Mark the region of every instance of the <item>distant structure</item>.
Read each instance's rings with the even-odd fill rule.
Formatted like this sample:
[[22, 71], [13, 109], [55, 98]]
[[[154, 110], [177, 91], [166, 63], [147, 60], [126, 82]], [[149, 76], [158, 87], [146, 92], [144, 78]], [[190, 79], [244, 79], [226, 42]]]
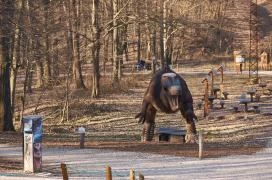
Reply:
[[238, 75], [238, 73], [242, 74], [243, 68], [245, 67], [243, 67], [245, 63], [245, 56], [243, 51], [235, 51], [233, 52], [234, 60], [234, 67], [237, 73]]
[[260, 56], [260, 66], [262, 70], [270, 70], [270, 58], [269, 54], [265, 51], [263, 51]]

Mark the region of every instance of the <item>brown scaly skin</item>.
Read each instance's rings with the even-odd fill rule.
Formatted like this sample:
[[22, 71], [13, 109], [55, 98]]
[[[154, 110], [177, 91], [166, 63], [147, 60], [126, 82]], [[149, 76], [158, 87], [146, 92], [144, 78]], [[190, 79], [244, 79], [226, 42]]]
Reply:
[[197, 119], [194, 113], [193, 106], [193, 101], [192, 96], [185, 81], [177, 74], [173, 71], [167, 68], [157, 72], [153, 77], [146, 91], [143, 99], [141, 112], [134, 117], [139, 119], [138, 123], [144, 124], [142, 133], [143, 141], [151, 141], [153, 137], [154, 133], [155, 123], [155, 116], [157, 111], [161, 111], [167, 113], [174, 113], [180, 111], [182, 115], [186, 121], [186, 129], [187, 131], [185, 140], [187, 144], [189, 142], [193, 143], [197, 141], [196, 132], [197, 134], [194, 120]]

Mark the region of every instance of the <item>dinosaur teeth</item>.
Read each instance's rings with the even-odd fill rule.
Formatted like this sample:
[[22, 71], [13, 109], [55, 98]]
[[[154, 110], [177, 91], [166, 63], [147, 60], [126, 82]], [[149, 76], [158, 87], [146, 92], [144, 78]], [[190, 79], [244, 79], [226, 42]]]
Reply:
[[169, 99], [169, 103], [172, 110], [173, 111], [175, 111], [179, 109], [179, 100], [178, 96], [171, 96]]

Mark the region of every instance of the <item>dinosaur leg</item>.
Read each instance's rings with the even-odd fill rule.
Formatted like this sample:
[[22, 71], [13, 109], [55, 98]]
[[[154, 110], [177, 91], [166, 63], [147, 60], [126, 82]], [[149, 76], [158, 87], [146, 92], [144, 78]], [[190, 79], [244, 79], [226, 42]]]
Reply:
[[143, 124], [145, 121], [146, 116], [146, 112], [148, 108], [149, 103], [147, 101], [143, 100], [142, 104], [142, 108], [140, 113], [138, 113], [135, 117], [136, 119], [139, 118], [138, 123], [139, 123]]
[[196, 143], [197, 141], [197, 135], [195, 123], [196, 117], [193, 110], [193, 106], [190, 104], [186, 104], [181, 110], [181, 114], [182, 114], [186, 121], [186, 135], [185, 139], [186, 143]]
[[155, 125], [155, 121], [156, 109], [150, 104], [149, 104], [146, 111], [144, 126], [142, 132], [142, 140], [143, 142], [148, 141], [152, 141], [154, 135]]

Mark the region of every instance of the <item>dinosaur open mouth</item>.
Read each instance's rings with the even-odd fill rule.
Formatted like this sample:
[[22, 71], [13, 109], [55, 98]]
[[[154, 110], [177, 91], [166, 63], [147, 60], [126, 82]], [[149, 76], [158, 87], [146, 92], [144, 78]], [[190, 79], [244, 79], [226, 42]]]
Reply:
[[172, 111], [177, 111], [179, 108], [179, 96], [177, 95], [173, 96], [169, 96], [168, 100], [169, 102], [170, 107]]

